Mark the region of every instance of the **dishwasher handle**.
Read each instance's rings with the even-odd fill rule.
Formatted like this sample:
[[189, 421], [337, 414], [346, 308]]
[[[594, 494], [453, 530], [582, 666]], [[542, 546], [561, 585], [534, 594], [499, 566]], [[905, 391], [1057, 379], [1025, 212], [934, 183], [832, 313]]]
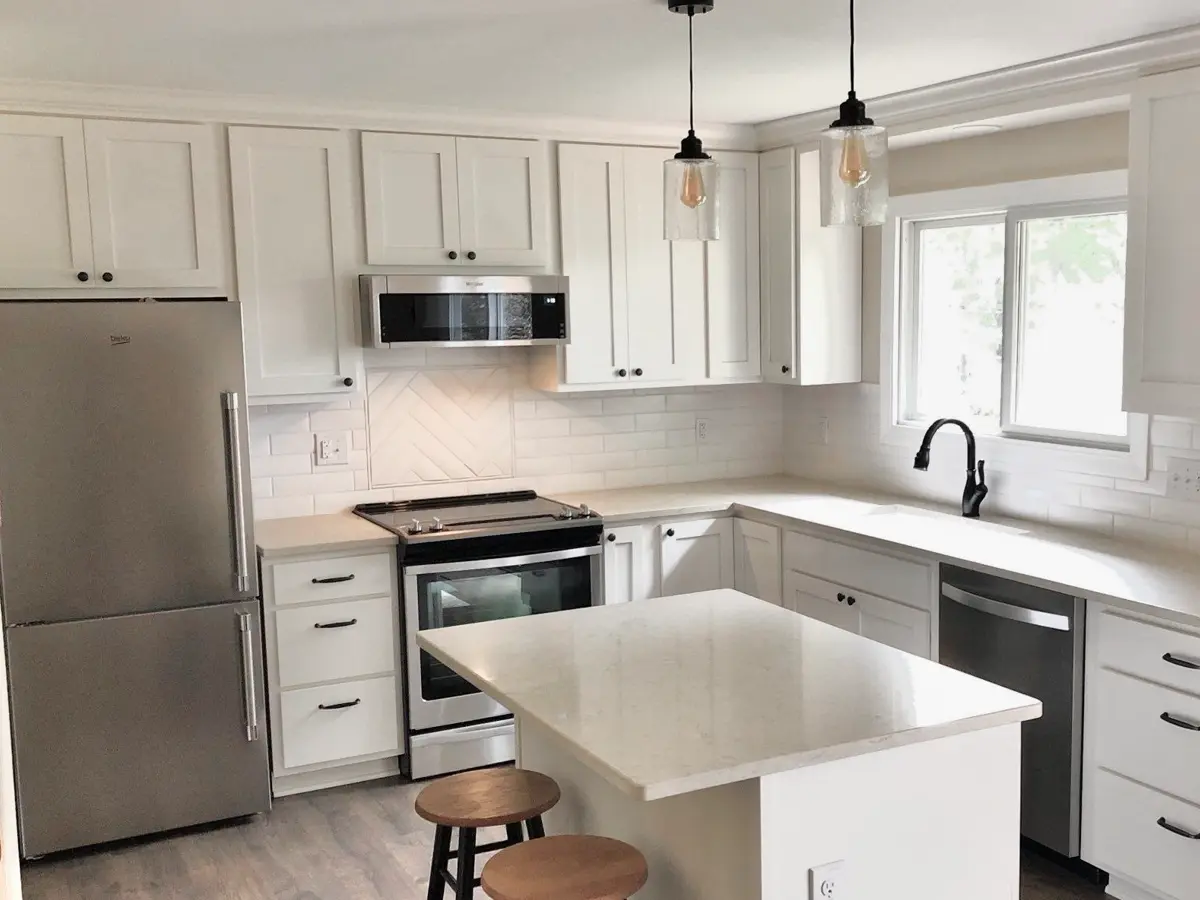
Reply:
[[1026, 624], [1067, 632], [1072, 630], [1071, 619], [1067, 616], [1030, 609], [969, 592], [943, 582], [941, 589], [942, 596], [961, 605], [986, 614]]

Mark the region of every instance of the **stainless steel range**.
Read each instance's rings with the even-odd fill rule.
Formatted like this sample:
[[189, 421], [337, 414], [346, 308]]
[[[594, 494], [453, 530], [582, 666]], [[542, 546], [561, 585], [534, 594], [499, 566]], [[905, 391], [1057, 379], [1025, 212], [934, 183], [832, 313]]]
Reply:
[[586, 507], [572, 507], [528, 491], [359, 505], [356, 514], [398, 535], [405, 655], [405, 691], [408, 733], [403, 769], [408, 778], [422, 778], [513, 760], [515, 733], [511, 712], [416, 646], [417, 631], [483, 621], [548, 613], [602, 603], [602, 520]]

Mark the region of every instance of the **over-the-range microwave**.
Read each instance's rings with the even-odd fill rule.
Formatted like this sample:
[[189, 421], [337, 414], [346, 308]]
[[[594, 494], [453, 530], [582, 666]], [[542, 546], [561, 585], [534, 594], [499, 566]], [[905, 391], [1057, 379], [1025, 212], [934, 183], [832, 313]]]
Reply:
[[568, 278], [559, 276], [449, 276], [361, 275], [360, 280], [364, 344], [372, 348], [557, 345], [568, 343]]

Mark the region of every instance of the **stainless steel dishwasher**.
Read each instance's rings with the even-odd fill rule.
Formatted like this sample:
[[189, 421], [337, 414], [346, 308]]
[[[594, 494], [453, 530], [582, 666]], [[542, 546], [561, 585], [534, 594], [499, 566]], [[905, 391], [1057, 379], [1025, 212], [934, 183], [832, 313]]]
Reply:
[[1040, 700], [1043, 705], [1043, 717], [1024, 723], [1022, 735], [1022, 768], [1021, 829], [1024, 836], [1067, 857], [1079, 856], [1082, 735], [1085, 602], [1079, 598], [951, 566], [941, 566], [939, 645], [941, 663]]

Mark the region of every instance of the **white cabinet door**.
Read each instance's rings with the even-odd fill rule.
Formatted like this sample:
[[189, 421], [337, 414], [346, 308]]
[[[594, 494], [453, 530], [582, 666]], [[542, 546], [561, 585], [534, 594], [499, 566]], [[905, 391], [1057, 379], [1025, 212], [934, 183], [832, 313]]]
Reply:
[[787, 609], [853, 633], [859, 633], [859, 617], [853, 608], [847, 605], [845, 592], [838, 586], [789, 569], [783, 573], [783, 606]]
[[858, 632], [863, 636], [927, 659], [931, 657], [931, 617], [929, 613], [893, 601], [853, 591], [847, 597], [855, 601], [852, 608], [859, 616]]
[[740, 519], [734, 519], [735, 589], [778, 605], [782, 603], [782, 565], [780, 528]]
[[1195, 167], [1195, 148], [1200, 146], [1200, 72], [1199, 68], [1139, 79], [1132, 100], [1130, 126], [1129, 222], [1125, 338], [1124, 409], [1130, 412], [1191, 414], [1200, 409], [1200, 357], [1195, 348], [1195, 336], [1200, 330], [1200, 253], [1195, 252], [1194, 223], [1200, 197], [1200, 174]]
[[677, 523], [664, 523], [660, 524], [662, 595], [667, 596], [734, 587], [733, 520], [728, 518], [710, 520], [696, 520]]
[[718, 153], [713, 156], [720, 163], [720, 241], [705, 243], [708, 309], [707, 374], [712, 379], [756, 378], [762, 375], [760, 321], [759, 211], [758, 155], [746, 153]]
[[652, 526], [634, 525], [607, 529], [604, 547], [604, 582], [605, 604], [612, 604], [647, 599], [656, 596], [652, 555]]
[[212, 126], [111, 120], [86, 120], [84, 126], [95, 275], [101, 287], [221, 287], [224, 278], [222, 244], [218, 212], [218, 183], [215, 136]]
[[620, 147], [581, 145], [560, 145], [559, 152], [560, 212], [564, 274], [570, 278], [570, 329], [573, 339], [564, 352], [563, 380], [567, 384], [612, 384], [617, 387], [629, 382], [627, 282], [625, 256], [625, 235], [624, 154]]
[[357, 372], [356, 332], [354, 319], [356, 264], [353, 242], [348, 135], [331, 131], [233, 127], [229, 134], [239, 298], [243, 304], [249, 392], [252, 398], [351, 393]]
[[628, 290], [628, 309], [636, 311], [628, 331], [629, 358], [634, 387], [648, 382], [702, 380], [705, 336], [703, 246], [698, 242], [671, 242], [664, 240], [663, 165], [665, 151], [650, 149], [625, 149], [626, 270]]
[[367, 247], [367, 262], [372, 265], [445, 265], [451, 263], [450, 254], [463, 258], [460, 236], [458, 164], [455, 137], [382, 133], [363, 133], [361, 138]]
[[0, 238], [0, 288], [60, 288], [81, 286], [80, 275], [90, 283], [93, 276], [93, 259], [83, 127], [79, 119], [12, 115], [0, 116]]
[[766, 382], [793, 384], [798, 376], [796, 345], [796, 179], [795, 149], [783, 148], [762, 154], [760, 158], [760, 212], [761, 226], [760, 259], [761, 268], [763, 371]]
[[545, 264], [548, 239], [549, 172], [546, 145], [541, 141], [458, 138], [456, 144], [459, 197], [461, 248], [460, 261], [479, 266], [540, 266]]

